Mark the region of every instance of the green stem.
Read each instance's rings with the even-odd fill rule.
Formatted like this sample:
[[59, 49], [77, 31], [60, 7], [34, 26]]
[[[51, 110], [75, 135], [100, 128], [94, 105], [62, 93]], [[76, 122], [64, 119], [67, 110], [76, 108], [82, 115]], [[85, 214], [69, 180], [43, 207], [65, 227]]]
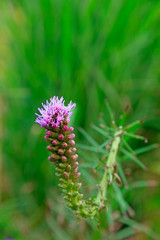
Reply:
[[112, 177], [114, 169], [114, 166], [116, 162], [116, 157], [118, 152], [119, 144], [120, 146], [121, 135], [123, 131], [121, 130], [120, 130], [116, 132], [113, 139], [109, 156], [107, 160], [104, 174], [99, 186], [100, 186], [100, 190], [98, 194], [96, 199], [96, 203], [100, 205], [101, 208], [105, 199], [106, 194], [107, 186], [108, 185], [112, 182]]

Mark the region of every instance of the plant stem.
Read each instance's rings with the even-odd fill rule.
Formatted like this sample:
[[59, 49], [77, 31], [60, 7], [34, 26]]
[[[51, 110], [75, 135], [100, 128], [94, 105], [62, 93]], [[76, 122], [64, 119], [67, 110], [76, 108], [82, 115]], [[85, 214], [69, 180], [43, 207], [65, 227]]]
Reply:
[[103, 203], [105, 199], [106, 194], [107, 186], [108, 185], [112, 182], [112, 177], [114, 169], [114, 166], [116, 162], [116, 157], [118, 152], [119, 144], [120, 146], [121, 135], [123, 131], [122, 130], [118, 130], [120, 131], [115, 132], [111, 147], [110, 153], [107, 160], [104, 174], [102, 179], [99, 185], [100, 186], [100, 190], [97, 196], [96, 201], [100, 206], [100, 208], [103, 207]]

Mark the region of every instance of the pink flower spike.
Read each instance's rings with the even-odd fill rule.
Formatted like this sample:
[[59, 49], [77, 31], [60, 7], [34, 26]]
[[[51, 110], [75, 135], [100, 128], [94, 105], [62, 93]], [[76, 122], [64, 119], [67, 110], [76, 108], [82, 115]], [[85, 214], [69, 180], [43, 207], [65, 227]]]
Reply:
[[75, 134], [73, 134], [75, 133], [71, 134], [72, 138], [75, 138]]
[[58, 139], [63, 140], [64, 136], [65, 135], [61, 134], [58, 136]]
[[66, 125], [68, 124], [70, 120], [70, 116], [72, 115], [72, 112], [76, 105], [77, 104], [72, 103], [72, 100], [66, 107], [64, 104], [65, 101], [63, 97], [59, 98], [55, 96], [52, 98], [50, 98], [50, 101], [46, 101], [46, 105], [42, 103], [42, 108], [38, 108], [39, 114], [36, 113], [37, 117], [35, 121], [36, 122], [41, 125], [41, 127], [47, 128], [50, 127], [57, 129], [64, 125]]
[[47, 140], [48, 138], [48, 136], [44, 136], [44, 139]]

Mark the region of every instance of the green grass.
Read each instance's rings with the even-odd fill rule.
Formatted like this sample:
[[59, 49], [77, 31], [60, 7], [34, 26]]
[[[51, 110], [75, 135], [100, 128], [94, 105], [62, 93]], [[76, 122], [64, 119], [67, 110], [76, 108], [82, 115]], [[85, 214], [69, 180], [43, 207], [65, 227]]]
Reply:
[[[98, 135], [89, 127], [91, 122], [96, 123], [100, 113], [103, 112], [105, 120], [109, 122], [105, 102], [105, 98], [109, 101], [117, 119], [124, 107], [129, 106], [128, 122], [139, 119], [146, 115], [147, 119], [139, 133], [145, 135], [152, 144], [160, 140], [160, 112], [159, 108], [160, 102], [160, 70], [159, 66], [160, 58], [160, 38], [159, 16], [160, 2], [147, 0], [111, 0], [105, 1], [87, 0], [83, 1], [77, 0], [36, 0], [32, 1], [18, 0], [2, 0], [0, 12], [0, 104], [1, 108], [0, 121], [0, 147], [1, 181], [0, 238], [11, 237], [17, 239], [29, 239], [34, 240], [49, 239], [104, 239], [108, 233], [109, 221], [105, 221], [108, 217], [103, 215], [104, 225], [97, 231], [94, 223], [77, 223], [72, 213], [64, 207], [62, 199], [57, 189], [57, 180], [54, 174], [54, 167], [46, 160], [48, 155], [43, 138], [44, 130], [34, 123], [35, 113], [42, 102], [54, 95], [63, 96], [67, 102], [72, 99], [78, 105], [71, 120], [75, 127], [81, 126], [99, 141]], [[126, 199], [135, 211], [135, 220], [143, 223], [160, 233], [159, 226], [159, 199], [160, 195], [159, 188], [153, 187], [127, 193]], [[127, 176], [128, 182], [140, 180], [160, 180], [159, 160], [159, 149], [153, 152], [145, 155], [141, 158], [150, 171], [145, 172], [131, 162], [127, 162], [127, 168], [131, 168], [132, 174]], [[117, 239], [121, 239], [131, 233], [129, 225], [126, 230], [118, 234]], [[132, 141], [133, 148], [144, 147], [143, 143]], [[83, 142], [83, 138], [77, 130], [77, 142]], [[151, 239], [143, 234], [140, 239]], [[86, 174], [89, 183], [93, 179]], [[117, 207], [115, 202], [113, 207], [114, 211]]]

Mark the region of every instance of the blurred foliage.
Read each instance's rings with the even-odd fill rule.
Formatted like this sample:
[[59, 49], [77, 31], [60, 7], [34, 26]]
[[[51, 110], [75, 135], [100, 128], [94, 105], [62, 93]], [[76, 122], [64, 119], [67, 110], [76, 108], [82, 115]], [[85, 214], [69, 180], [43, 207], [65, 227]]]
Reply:
[[[160, 70], [159, 66], [160, 58], [160, 1], [140, 0], [107, 0], [86, 0], [82, 1], [78, 0], [36, 0], [32, 1], [20, 0], [2, 0], [0, 11], [0, 131], [0, 187], [1, 191], [0, 220], [0, 238], [12, 237], [17, 240], [24, 239], [38, 240], [45, 239], [81, 239], [106, 239], [109, 233], [114, 234], [108, 239], [124, 239], [134, 232], [134, 222], [112, 224], [114, 219], [109, 219], [105, 213], [102, 214], [103, 224], [98, 230], [94, 222], [77, 222], [71, 212], [66, 209], [57, 189], [57, 180], [54, 174], [54, 167], [46, 161], [48, 155], [43, 139], [44, 131], [34, 124], [35, 113], [42, 102], [54, 95], [63, 96], [67, 102], [71, 99], [78, 104], [72, 120], [75, 127], [80, 126], [88, 130], [99, 142], [99, 136], [89, 128], [91, 122], [96, 122], [100, 113], [104, 112], [104, 117], [107, 122], [106, 107], [104, 103], [105, 98], [110, 102], [117, 119], [122, 109], [129, 105], [128, 122], [139, 119], [146, 115], [147, 119], [139, 133], [144, 135], [148, 138], [150, 143], [158, 142], [160, 138]], [[143, 155], [141, 159], [149, 169], [146, 173], [129, 160], [122, 166], [125, 170], [128, 182], [134, 182], [133, 191], [127, 192], [126, 199], [135, 211], [134, 220], [141, 222], [160, 234], [159, 205], [160, 192], [157, 184], [136, 184], [139, 180], [147, 182], [152, 180], [160, 181], [159, 148], [158, 150]], [[94, 185], [94, 174], [90, 175], [86, 170], [87, 178], [83, 178], [84, 183]], [[128, 239], [152, 239], [151, 236], [138, 234]], [[131, 141], [134, 148], [145, 146], [138, 141]], [[81, 135], [77, 132], [78, 139], [83, 142]], [[109, 215], [116, 216], [118, 210]], [[92, 160], [92, 152], [88, 157]], [[86, 188], [86, 193], [92, 189]], [[83, 162], [87, 160], [79, 159]]]

